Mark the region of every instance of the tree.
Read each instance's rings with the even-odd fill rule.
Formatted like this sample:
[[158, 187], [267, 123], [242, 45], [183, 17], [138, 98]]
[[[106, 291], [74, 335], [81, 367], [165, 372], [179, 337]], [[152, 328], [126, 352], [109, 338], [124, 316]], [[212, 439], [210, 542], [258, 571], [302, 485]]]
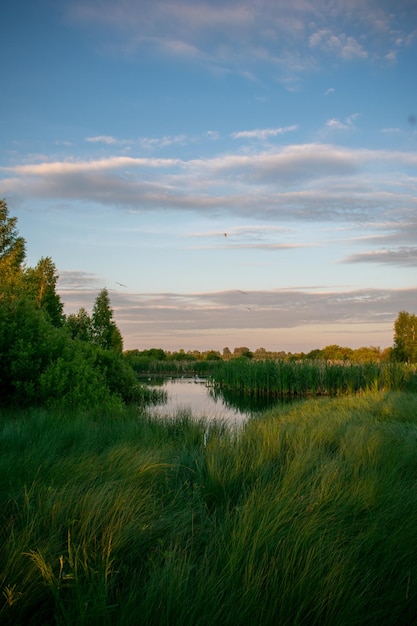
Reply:
[[393, 360], [403, 362], [417, 362], [417, 317], [415, 314], [411, 314], [405, 311], [400, 311], [394, 325], [394, 346], [391, 354], [393, 359]]
[[347, 361], [352, 359], [353, 353], [353, 349], [347, 347], [343, 347], [336, 344], [332, 344], [323, 348], [322, 353], [322, 357], [327, 360], [332, 361]]
[[25, 273], [25, 281], [29, 295], [34, 299], [37, 306], [46, 311], [49, 316], [51, 321], [54, 326], [61, 326], [63, 322], [63, 305], [56, 291], [56, 286], [58, 278], [55, 265], [50, 257], [42, 257], [35, 268], [28, 268]]
[[7, 265], [15, 269], [20, 269], [25, 258], [26, 252], [26, 246], [24, 238], [19, 236], [16, 226], [17, 222], [17, 217], [10, 218], [8, 212], [8, 208], [4, 199], [0, 201], [0, 262], [3, 268]]
[[113, 320], [113, 310], [112, 310], [108, 291], [105, 287], [98, 295], [93, 308], [92, 317], [92, 342], [104, 349], [111, 350], [118, 352], [122, 352], [123, 348], [123, 342], [121, 333]]
[[236, 347], [233, 352], [233, 357], [235, 358], [244, 357], [249, 359], [253, 359], [253, 354], [248, 347], [244, 346], [240, 347]]
[[26, 254], [26, 243], [23, 237], [19, 237], [16, 225], [18, 221], [16, 217], [9, 217], [8, 207], [5, 200], [0, 200], [0, 289], [3, 293], [8, 287], [12, 290], [22, 277], [22, 268]]
[[223, 352], [223, 360], [229, 360], [232, 356], [232, 354], [229, 348], [230, 347], [224, 347]]
[[88, 313], [84, 307], [81, 307], [77, 314], [71, 314], [67, 316], [66, 321], [66, 325], [70, 333], [71, 339], [78, 339], [84, 341], [90, 341], [92, 337], [92, 321]]

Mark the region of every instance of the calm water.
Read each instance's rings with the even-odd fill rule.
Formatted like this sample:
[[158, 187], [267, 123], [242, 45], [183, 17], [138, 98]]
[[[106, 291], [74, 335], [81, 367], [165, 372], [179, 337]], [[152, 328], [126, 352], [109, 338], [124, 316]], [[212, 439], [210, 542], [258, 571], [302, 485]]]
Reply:
[[174, 416], [180, 411], [191, 411], [192, 415], [197, 418], [204, 417], [208, 419], [217, 419], [234, 424], [239, 424], [249, 418], [252, 412], [232, 406], [220, 395], [214, 396], [212, 388], [207, 386], [207, 381], [193, 378], [185, 378], [177, 379], [173, 378], [156, 381], [151, 381], [147, 383], [150, 386], [165, 391], [167, 395], [167, 402], [156, 406], [150, 407], [149, 411], [152, 415], [161, 416]]

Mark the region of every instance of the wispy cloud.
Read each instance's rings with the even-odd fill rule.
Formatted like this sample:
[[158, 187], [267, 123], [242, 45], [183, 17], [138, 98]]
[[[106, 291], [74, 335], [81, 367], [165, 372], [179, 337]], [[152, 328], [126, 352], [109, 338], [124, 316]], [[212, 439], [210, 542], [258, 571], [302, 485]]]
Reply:
[[[404, 289], [330, 290], [275, 289], [243, 292], [238, 289], [218, 292], [180, 293], [131, 293], [121, 289], [112, 292], [112, 303], [115, 313], [115, 319], [122, 329], [128, 329], [131, 336], [146, 337], [150, 330], [161, 340], [165, 332], [176, 337], [197, 332], [209, 338], [211, 332], [230, 337], [234, 328], [275, 330], [296, 328], [314, 324], [323, 328], [333, 325], [349, 325], [350, 332], [355, 332], [355, 328], [361, 324], [377, 326], [387, 334], [387, 329], [391, 330], [399, 309], [413, 310], [417, 295], [417, 289]], [[60, 289], [68, 310], [72, 312], [82, 305], [90, 311], [96, 295], [92, 290], [85, 290], [84, 297], [80, 291]], [[369, 340], [369, 332], [364, 344]]]
[[344, 33], [336, 34], [327, 29], [322, 29], [313, 33], [309, 39], [309, 44], [311, 48], [319, 48], [329, 54], [333, 54], [345, 60], [367, 59], [368, 53], [358, 41], [353, 36], [349, 36]]
[[401, 247], [389, 249], [384, 249], [360, 253], [348, 257], [343, 261], [346, 263], [368, 263], [387, 264], [394, 266], [417, 267], [417, 247], [413, 246], [401, 246]]
[[252, 139], [265, 140], [271, 137], [274, 137], [298, 130], [298, 125], [292, 125], [290, 126], [274, 128], [259, 129], [243, 131], [235, 132], [231, 134], [232, 138], [237, 139]]
[[397, 127], [391, 127], [387, 128], [382, 128], [380, 132], [387, 135], [397, 135], [401, 133], [401, 129]]
[[114, 145], [119, 143], [119, 141], [115, 138], [111, 136], [95, 136], [93, 137], [88, 137], [87, 136], [86, 141], [90, 143], [102, 143], [110, 145]]
[[[343, 62], [381, 60], [393, 62], [398, 48], [415, 44], [416, 9], [410, 2], [392, 12], [389, 7], [367, 0], [352, 3], [338, 0], [330, 5], [324, 0], [317, 0], [313, 2], [277, 0], [273, 2], [252, 2], [248, 0], [231, 0], [221, 4], [207, 0], [173, 0], [167, 3], [162, 0], [145, 3], [132, 0], [116, 3], [106, 0], [86, 1], [72, 0], [66, 4], [66, 17], [76, 24], [94, 23], [96, 33], [99, 28], [106, 30], [106, 51], [118, 49], [121, 54], [133, 56], [144, 48], [156, 53], [203, 64], [209, 69], [235, 71], [252, 79], [259, 65], [268, 65], [275, 70], [279, 69], [282, 80], [290, 81], [287, 86], [293, 89], [298, 76], [322, 62], [322, 56], [336, 58]], [[341, 20], [344, 26], [343, 33], [339, 29]]]
[[58, 286], [61, 291], [75, 291], [79, 290], [86, 291], [100, 289], [103, 287], [103, 279], [93, 273], [76, 270], [60, 270], [59, 275]]
[[326, 122], [326, 129], [334, 130], [350, 131], [355, 128], [354, 123], [358, 116], [358, 114], [356, 113], [349, 116], [342, 121], [338, 119], [334, 118], [330, 119]]
[[391, 218], [394, 210], [398, 223], [414, 220], [417, 208], [417, 179], [410, 175], [417, 165], [417, 156], [414, 152], [377, 150], [349, 149], [334, 145], [314, 143], [290, 145], [251, 153], [229, 153], [207, 158], [185, 160], [164, 158], [115, 156], [103, 159], [59, 161], [25, 164], [0, 169], [5, 176], [0, 181], [0, 195], [14, 195], [21, 202], [37, 199], [47, 202], [69, 199], [83, 203], [98, 202], [117, 208], [124, 207], [137, 211], [176, 210], [206, 213], [224, 211], [231, 215], [250, 216], [274, 223], [291, 220], [325, 220], [373, 222]]
[[164, 147], [176, 144], [184, 145], [189, 142], [193, 140], [193, 139], [184, 134], [173, 136], [168, 136], [149, 138], [144, 137], [139, 140], [140, 145], [145, 148], [156, 148]]

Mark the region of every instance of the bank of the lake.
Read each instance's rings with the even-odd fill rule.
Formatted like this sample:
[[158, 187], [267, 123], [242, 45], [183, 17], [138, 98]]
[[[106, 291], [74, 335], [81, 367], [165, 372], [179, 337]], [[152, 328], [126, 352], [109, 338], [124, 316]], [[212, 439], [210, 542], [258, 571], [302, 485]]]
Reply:
[[0, 623], [12, 625], [84, 624], [117, 625], [144, 624], [181, 625], [308, 624], [330, 626], [414, 624], [417, 620], [417, 394], [380, 392], [341, 398], [325, 398], [276, 407], [258, 419], [247, 420], [239, 431], [184, 415], [165, 420], [152, 419], [131, 409], [114, 413], [54, 413], [42, 410], [1, 413], [0, 453], [1, 590]]

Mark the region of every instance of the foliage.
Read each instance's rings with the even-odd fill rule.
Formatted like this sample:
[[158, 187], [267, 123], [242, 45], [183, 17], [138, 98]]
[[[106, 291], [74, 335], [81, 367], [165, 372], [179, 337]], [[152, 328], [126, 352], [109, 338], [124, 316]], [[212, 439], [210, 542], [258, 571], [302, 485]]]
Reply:
[[92, 335], [92, 321], [88, 313], [84, 307], [81, 307], [77, 313], [78, 314], [69, 314], [66, 318], [65, 324], [68, 330], [72, 339], [78, 339], [82, 341], [91, 341]]
[[63, 311], [63, 305], [56, 291], [56, 287], [58, 278], [55, 265], [50, 257], [41, 258], [35, 268], [28, 268], [25, 272], [24, 277], [26, 292], [29, 297], [34, 300], [38, 308], [45, 310], [54, 326], [61, 326], [64, 320]]
[[97, 297], [93, 308], [91, 328], [92, 336], [92, 341], [101, 348], [109, 350], [113, 350], [121, 353], [123, 349], [123, 342], [121, 334], [113, 319], [113, 311], [111, 307], [108, 291], [105, 287], [100, 292]]
[[240, 347], [238, 347], [234, 349], [233, 356], [235, 358], [239, 358], [243, 357], [248, 359], [252, 359], [253, 358], [253, 354], [248, 347], [244, 346]]
[[401, 311], [396, 320], [394, 326], [394, 346], [392, 352], [392, 357], [395, 361], [417, 363], [417, 315], [408, 313], [405, 311]]
[[6, 202], [0, 201], [0, 405], [65, 407], [73, 409], [80, 408], [116, 407], [125, 402], [143, 402], [146, 393], [138, 384], [134, 372], [122, 355], [122, 337], [114, 321], [107, 290], [102, 290], [97, 298], [91, 319], [83, 308], [75, 315], [65, 318], [61, 301], [56, 291], [57, 279], [56, 268], [50, 257], [42, 258], [34, 268], [24, 268], [25, 242], [17, 233], [16, 218], [9, 218]]
[[315, 626], [392, 626], [417, 623], [417, 591], [416, 536], [417, 498], [414, 480], [417, 474], [417, 394], [377, 394], [357, 398], [323, 399], [274, 409], [262, 418], [248, 422], [240, 432], [229, 431], [217, 423], [193, 422], [186, 414], [164, 421], [138, 416], [137, 411], [115, 410], [97, 420], [96, 415], [38, 410], [25, 413], [3, 412], [0, 421], [0, 589], [0, 620], [5, 626], [91, 624], [118, 626], [133, 624], [191, 625], [308, 624]]
[[0, 276], [5, 277], [10, 273], [16, 272], [20, 270], [25, 259], [26, 253], [26, 247], [25, 240], [18, 235], [17, 226], [17, 217], [9, 217], [9, 213], [7, 205], [3, 198], [0, 202]]

